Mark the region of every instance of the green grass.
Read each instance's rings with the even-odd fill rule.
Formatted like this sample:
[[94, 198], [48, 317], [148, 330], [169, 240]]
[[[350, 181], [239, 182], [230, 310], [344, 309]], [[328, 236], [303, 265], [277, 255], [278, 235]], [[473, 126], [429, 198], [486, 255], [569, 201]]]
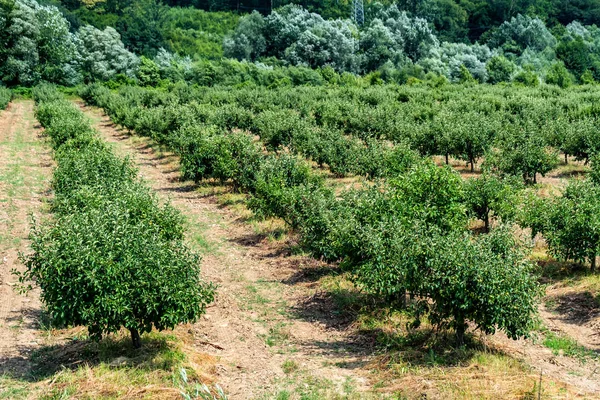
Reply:
[[564, 355], [564, 356], [576, 358], [582, 361], [589, 359], [596, 359], [600, 358], [600, 354], [581, 345], [575, 340], [565, 335], [559, 335], [553, 332], [547, 331], [543, 343], [544, 346], [552, 350], [554, 355]]
[[290, 374], [297, 371], [299, 368], [298, 364], [293, 360], [289, 360], [289, 359], [282, 364], [282, 368], [285, 374]]

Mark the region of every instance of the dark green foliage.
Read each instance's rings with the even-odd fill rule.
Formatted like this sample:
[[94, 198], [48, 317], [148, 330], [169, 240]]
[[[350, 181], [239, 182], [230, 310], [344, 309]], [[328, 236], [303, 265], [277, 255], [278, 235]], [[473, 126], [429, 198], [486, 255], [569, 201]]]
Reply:
[[558, 59], [562, 61], [568, 70], [572, 72], [576, 76], [581, 76], [584, 72], [592, 67], [592, 56], [593, 52], [586, 44], [581, 37], [577, 37], [575, 40], [561, 41], [557, 47], [556, 52]]
[[8, 105], [12, 99], [12, 94], [11, 90], [8, 89], [3, 87], [0, 87], [0, 110], [5, 110]]
[[33, 254], [26, 259], [27, 272], [22, 278], [36, 281], [42, 290], [42, 300], [58, 326], [77, 325], [87, 326], [91, 336], [98, 339], [103, 334], [118, 331], [122, 326], [133, 332], [149, 332], [153, 327], [160, 330], [174, 328], [177, 324], [195, 321], [213, 297], [213, 288], [200, 280], [199, 257], [188, 250], [178, 241], [158, 240], [159, 227], [151, 224], [146, 220], [132, 219], [125, 208], [116, 203], [104, 203], [104, 207], [60, 216], [52, 226], [34, 229], [31, 236]]
[[572, 80], [571, 76], [569, 72], [562, 63], [554, 63], [550, 69], [547, 73], [546, 78], [546, 83], [556, 85], [564, 89], [568, 87], [572, 84]]
[[486, 65], [486, 69], [488, 73], [488, 77], [489, 83], [494, 84], [502, 82], [510, 82], [513, 74], [516, 69], [515, 64], [503, 56], [495, 56], [490, 59]]

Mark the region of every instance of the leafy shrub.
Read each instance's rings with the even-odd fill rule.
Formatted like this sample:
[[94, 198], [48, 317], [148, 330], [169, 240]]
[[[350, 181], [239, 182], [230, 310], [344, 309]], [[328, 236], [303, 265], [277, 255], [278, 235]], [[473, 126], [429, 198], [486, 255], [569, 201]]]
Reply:
[[8, 105], [12, 99], [12, 93], [9, 89], [2, 87], [0, 87], [0, 110], [5, 110]]
[[296, 197], [293, 189], [303, 186], [319, 186], [322, 180], [312, 173], [310, 166], [305, 162], [291, 155], [283, 154], [279, 156], [270, 156], [264, 159], [257, 173], [248, 206], [260, 217], [277, 217], [281, 218], [292, 227], [298, 226], [298, 222], [291, 218], [294, 214], [293, 210]]
[[220, 134], [209, 128], [201, 128], [201, 130], [186, 130], [179, 134], [184, 136], [179, 147], [179, 153], [181, 158], [180, 165], [183, 178], [199, 182], [206, 179], [214, 179], [222, 183], [233, 180], [236, 184], [243, 175], [242, 170], [249, 165], [261, 155], [251, 137], [243, 133], [234, 133]]
[[56, 156], [58, 164], [52, 180], [52, 187], [58, 196], [70, 196], [72, 191], [84, 186], [106, 189], [118, 189], [121, 185], [134, 181], [138, 171], [132, 165], [130, 159], [121, 159], [117, 157], [105, 146], [87, 146], [81, 149], [75, 148], [60, 149]]
[[566, 68], [563, 63], [554, 63], [546, 75], [546, 83], [556, 85], [564, 89], [572, 84], [572, 79], [569, 72]]
[[503, 56], [495, 56], [490, 59], [486, 65], [486, 69], [488, 73], [488, 82], [492, 84], [503, 82], [510, 82], [513, 74], [516, 69], [515, 64], [510, 61]]
[[448, 166], [438, 167], [430, 159], [416, 164], [404, 174], [394, 179], [390, 179], [390, 185], [394, 199], [393, 207], [396, 213], [407, 215], [416, 220], [422, 221], [425, 226], [436, 226], [445, 232], [466, 226], [466, 212], [463, 202], [463, 186], [462, 179], [458, 173]]
[[52, 146], [56, 149], [70, 139], [86, 135], [92, 135], [93, 131], [87, 118], [77, 109], [71, 103], [64, 100], [43, 102], [36, 108], [36, 116], [42, 125], [46, 128], [44, 133], [50, 137], [52, 142]]
[[130, 330], [135, 348], [140, 346], [139, 333], [150, 331], [153, 327], [160, 330], [171, 329], [181, 322], [194, 322], [203, 312], [206, 306], [213, 298], [213, 287], [200, 280], [199, 259], [178, 241], [156, 240], [160, 229], [144, 220], [132, 220], [126, 209], [114, 203], [105, 207], [62, 216], [51, 226], [34, 228], [31, 235], [33, 255], [23, 258], [28, 270], [21, 276], [21, 281], [34, 280], [42, 290], [41, 298], [55, 322], [60, 326], [77, 325], [87, 326], [91, 336], [96, 339], [107, 333], [116, 332], [122, 327]]
[[572, 180], [565, 189], [562, 196], [551, 199], [545, 209], [548, 214], [547, 221], [543, 234], [548, 243], [549, 249], [552, 254], [562, 259], [590, 263], [592, 272], [596, 270], [596, 259], [600, 243], [600, 187], [587, 180], [583, 181]]
[[468, 212], [473, 216], [483, 221], [485, 225], [485, 231], [488, 232], [490, 225], [490, 217], [493, 216], [500, 218], [504, 221], [508, 221], [513, 218], [517, 205], [518, 198], [519, 182], [509, 178], [502, 179], [485, 172], [480, 177], [467, 180], [464, 185], [464, 197]]

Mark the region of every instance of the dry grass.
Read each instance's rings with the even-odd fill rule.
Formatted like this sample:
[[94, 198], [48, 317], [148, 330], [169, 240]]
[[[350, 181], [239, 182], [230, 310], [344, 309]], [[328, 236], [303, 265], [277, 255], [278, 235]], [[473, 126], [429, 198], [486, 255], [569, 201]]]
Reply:
[[143, 348], [135, 351], [131, 346], [127, 332], [123, 331], [105, 338], [98, 343], [88, 340], [80, 329], [53, 331], [48, 336], [48, 344], [39, 348], [30, 357], [31, 367], [27, 374], [19, 376], [3, 375], [0, 379], [0, 399], [115, 399], [119, 398], [136, 399], [154, 398], [167, 399], [180, 399], [180, 369], [184, 367], [191, 382], [200, 382], [212, 385], [214, 381], [216, 358], [196, 350], [190, 326], [182, 326], [169, 333], [152, 332], [143, 336]]

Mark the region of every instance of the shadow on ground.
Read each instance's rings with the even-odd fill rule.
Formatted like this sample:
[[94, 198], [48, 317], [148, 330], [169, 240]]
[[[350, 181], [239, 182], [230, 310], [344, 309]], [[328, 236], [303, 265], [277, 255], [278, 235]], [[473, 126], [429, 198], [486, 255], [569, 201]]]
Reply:
[[168, 336], [150, 334], [142, 337], [143, 348], [134, 350], [128, 337], [116, 338], [112, 336], [107, 337], [98, 342], [87, 339], [73, 339], [65, 343], [37, 348], [25, 345], [18, 348], [19, 355], [0, 359], [0, 376], [5, 376], [20, 380], [31, 382], [37, 382], [48, 378], [65, 369], [73, 371], [83, 366], [96, 366], [103, 363], [112, 368], [133, 368], [144, 371], [164, 370], [169, 371], [180, 362], [183, 356], [176, 347], [171, 344]]

